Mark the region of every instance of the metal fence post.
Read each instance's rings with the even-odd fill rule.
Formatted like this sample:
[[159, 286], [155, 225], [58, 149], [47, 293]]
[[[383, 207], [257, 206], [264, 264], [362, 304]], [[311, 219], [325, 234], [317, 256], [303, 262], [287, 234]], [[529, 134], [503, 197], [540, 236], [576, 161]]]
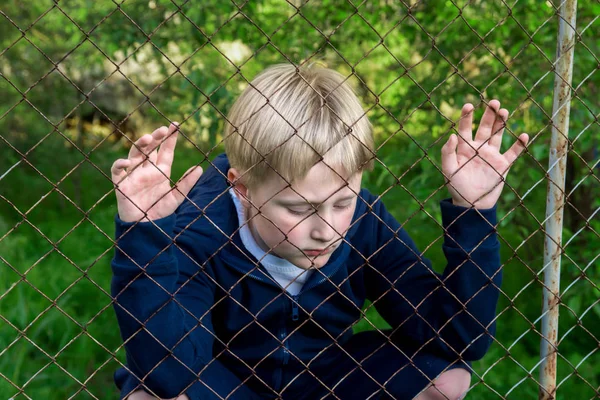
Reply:
[[554, 399], [556, 390], [556, 372], [559, 304], [560, 300], [560, 267], [562, 247], [562, 233], [565, 196], [565, 182], [568, 147], [568, 135], [574, 50], [577, 0], [564, 0], [560, 6], [559, 13], [559, 29], [556, 56], [551, 145], [549, 157], [548, 184], [545, 226], [543, 310], [541, 349], [540, 354], [542, 361], [540, 372], [540, 384], [539, 399]]

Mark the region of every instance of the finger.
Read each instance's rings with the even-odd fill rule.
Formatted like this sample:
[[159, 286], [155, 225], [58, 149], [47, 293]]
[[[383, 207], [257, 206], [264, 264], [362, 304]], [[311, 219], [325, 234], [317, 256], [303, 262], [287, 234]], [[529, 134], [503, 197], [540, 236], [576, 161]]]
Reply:
[[157, 154], [158, 152], [156, 148], [152, 150], [151, 151], [151, 147], [155, 145], [155, 144], [154, 140], [150, 145], [145, 147], [145, 150], [147, 150], [147, 157], [145, 157], [143, 163], [142, 162], [142, 167], [146, 168], [147, 167], [155, 167], [157, 162]]
[[199, 166], [195, 166], [187, 170], [185, 174], [184, 174], [173, 188], [173, 193], [177, 200], [178, 205], [182, 203], [185, 198], [201, 176], [203, 172], [203, 168]]
[[506, 121], [508, 118], [508, 109], [501, 109], [498, 113], [492, 129], [492, 135], [490, 139], [489, 144], [499, 150], [500, 150], [502, 142], [503, 133], [506, 125]]
[[504, 153], [504, 156], [509, 165], [512, 165], [519, 156], [525, 149], [529, 141], [529, 136], [524, 133], [519, 136], [517, 141]]
[[457, 170], [458, 166], [457, 156], [456, 152], [458, 143], [458, 139], [456, 135], [452, 134], [448, 140], [442, 148], [442, 169], [447, 179]]
[[152, 136], [148, 134], [144, 135], [135, 142], [130, 149], [128, 157], [131, 162], [131, 167], [133, 168], [137, 167], [140, 163], [144, 161], [145, 157], [146, 148], [152, 140]]
[[147, 147], [147, 152], [146, 150], [147, 158], [144, 159], [143, 167], [153, 166], [156, 165], [157, 159], [158, 148], [162, 142], [163, 138], [167, 135], [168, 130], [166, 126], [162, 126], [154, 131], [151, 135], [151, 141]]
[[157, 156], [158, 152], [157, 150], [153, 150], [153, 151], [149, 153], [148, 158], [144, 163], [144, 167], [149, 167], [147, 166], [155, 167], [157, 163]]
[[166, 138], [162, 144], [158, 153], [157, 164], [162, 171], [164, 171], [167, 176], [170, 176], [171, 167], [173, 162], [174, 156], [174, 152], [176, 145], [179, 129], [179, 125], [176, 121], [170, 124], [170, 125], [166, 133]]
[[122, 182], [127, 175], [127, 169], [131, 165], [131, 161], [127, 159], [117, 159], [113, 164], [111, 168], [111, 176], [112, 182], [116, 185]]
[[489, 102], [487, 107], [482, 118], [478, 129], [476, 135], [475, 140], [481, 143], [483, 143], [489, 140], [491, 136], [494, 123], [497, 118], [497, 114], [500, 107], [500, 102], [495, 99]]
[[473, 139], [472, 136], [472, 129], [473, 115], [474, 105], [468, 103], [463, 106], [460, 119], [458, 125], [458, 131], [460, 139], [458, 142], [459, 152], [461, 149], [471, 149], [472, 147], [471, 143]]

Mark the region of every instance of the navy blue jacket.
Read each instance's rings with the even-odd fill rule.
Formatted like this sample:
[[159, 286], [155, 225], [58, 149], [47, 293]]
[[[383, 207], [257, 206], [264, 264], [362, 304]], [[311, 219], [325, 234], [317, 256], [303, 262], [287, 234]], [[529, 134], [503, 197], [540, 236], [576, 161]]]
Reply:
[[285, 371], [300, 369], [321, 351], [336, 341], [344, 344], [352, 334], [352, 326], [361, 316], [361, 309], [368, 298], [397, 334], [399, 347], [409, 343], [419, 345], [427, 343], [431, 350], [453, 359], [477, 360], [487, 352], [495, 330], [494, 319], [501, 281], [499, 245], [495, 231], [496, 209], [476, 210], [455, 206], [448, 200], [441, 201], [444, 236], [443, 247], [448, 263], [442, 275], [435, 273], [409, 236], [379, 200], [365, 189], [361, 189], [351, 226], [343, 243], [332, 254], [326, 265], [312, 274], [298, 295], [289, 295], [243, 246], [239, 233], [239, 221], [226, 178], [229, 165], [226, 155], [222, 154], [213, 160], [184, 202], [173, 215], [147, 223], [125, 223], [115, 216], [117, 247], [112, 263], [113, 277], [111, 290], [115, 300], [115, 309], [127, 356], [127, 369], [120, 368], [114, 376], [124, 395], [142, 379], [146, 386], [164, 397], [175, 397], [184, 390], [192, 400], [200, 387], [195, 377], [217, 354], [228, 370], [243, 375], [248, 366], [256, 366], [253, 373], [276, 391], [285, 384]]

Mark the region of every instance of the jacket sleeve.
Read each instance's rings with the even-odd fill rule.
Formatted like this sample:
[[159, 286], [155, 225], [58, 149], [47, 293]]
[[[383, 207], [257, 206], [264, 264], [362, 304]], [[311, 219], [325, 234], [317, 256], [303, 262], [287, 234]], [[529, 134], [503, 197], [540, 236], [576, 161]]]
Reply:
[[111, 264], [113, 273], [111, 292], [114, 299], [114, 307], [125, 348], [128, 370], [158, 396], [169, 398], [175, 397], [184, 391], [193, 399], [194, 386], [189, 387], [197, 378], [197, 374], [212, 359], [212, 346], [214, 339], [210, 310], [214, 302], [214, 282], [205, 268], [205, 258], [198, 249], [203, 237], [187, 238], [183, 235], [176, 239], [176, 214], [155, 221], [142, 223], [125, 223], [116, 216], [116, 252]]
[[373, 213], [376, 220], [373, 234], [375, 239], [373, 256], [369, 260], [367, 271], [367, 294], [378, 311], [394, 330], [393, 337], [411, 341], [416, 347], [429, 346], [453, 359], [477, 360], [483, 357], [491, 344], [495, 330], [495, 316], [502, 276], [498, 242], [496, 232], [496, 208], [484, 210], [469, 209], [453, 205], [448, 199], [441, 202], [442, 220], [444, 232], [443, 249], [448, 263], [441, 275], [432, 270], [430, 261], [423, 257], [410, 237], [380, 201], [373, 205]]

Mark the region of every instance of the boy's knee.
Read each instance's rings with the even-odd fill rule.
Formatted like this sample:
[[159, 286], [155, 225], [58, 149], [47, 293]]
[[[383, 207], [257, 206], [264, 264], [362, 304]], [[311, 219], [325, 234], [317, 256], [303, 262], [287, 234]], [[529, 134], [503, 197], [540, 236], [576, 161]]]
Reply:
[[471, 377], [470, 373], [466, 370], [462, 368], [456, 368], [443, 373], [436, 379], [432, 383], [430, 387], [413, 400], [458, 400], [463, 399], [470, 385]]
[[156, 399], [155, 397], [149, 394], [143, 390], [137, 390], [123, 400], [152, 400]]
[[[157, 398], [143, 390], [137, 390], [127, 397], [125, 400], [156, 400]], [[188, 396], [184, 394], [180, 396], [175, 399], [170, 399], [173, 400], [189, 400]]]

